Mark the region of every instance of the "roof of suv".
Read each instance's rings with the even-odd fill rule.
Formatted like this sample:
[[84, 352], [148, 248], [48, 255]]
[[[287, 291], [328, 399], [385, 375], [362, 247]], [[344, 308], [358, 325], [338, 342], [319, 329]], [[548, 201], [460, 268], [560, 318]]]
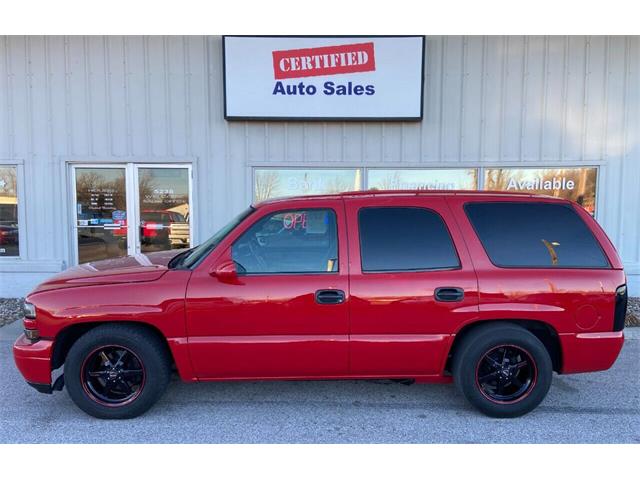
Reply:
[[557, 200], [561, 202], [567, 201], [553, 196], [539, 194], [496, 191], [458, 190], [367, 190], [365, 191], [352, 191], [333, 194], [324, 194], [299, 196], [281, 197], [265, 200], [256, 204], [256, 206], [260, 205], [308, 199], [343, 198], [364, 197], [377, 197], [381, 196], [390, 197], [423, 196], [458, 196], [481, 197], [496, 196], [520, 198], [527, 197]]

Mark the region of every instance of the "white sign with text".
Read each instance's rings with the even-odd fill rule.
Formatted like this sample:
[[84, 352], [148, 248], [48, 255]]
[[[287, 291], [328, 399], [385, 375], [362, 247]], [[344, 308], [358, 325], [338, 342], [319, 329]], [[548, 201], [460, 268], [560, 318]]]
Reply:
[[225, 119], [305, 119], [420, 120], [422, 116], [424, 53], [424, 36], [390, 37], [259, 37], [225, 36], [224, 44]]

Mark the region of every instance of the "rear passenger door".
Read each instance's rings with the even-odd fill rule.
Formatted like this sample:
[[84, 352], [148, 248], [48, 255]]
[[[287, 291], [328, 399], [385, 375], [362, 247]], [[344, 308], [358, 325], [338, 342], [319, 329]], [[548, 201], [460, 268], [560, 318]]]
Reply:
[[464, 243], [446, 203], [441, 196], [424, 196], [352, 198], [345, 198], [349, 233], [350, 271], [350, 369], [352, 375], [373, 376], [410, 376], [439, 374], [443, 369], [451, 333], [461, 324], [476, 317], [478, 304], [476, 276]]

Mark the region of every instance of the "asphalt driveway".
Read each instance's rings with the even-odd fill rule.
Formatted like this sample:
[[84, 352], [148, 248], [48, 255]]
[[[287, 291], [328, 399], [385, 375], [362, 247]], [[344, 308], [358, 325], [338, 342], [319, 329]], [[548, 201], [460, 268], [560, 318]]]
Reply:
[[640, 443], [640, 335], [634, 333], [626, 342], [620, 357], [612, 369], [606, 372], [568, 376], [555, 376], [549, 395], [537, 410], [520, 419], [504, 420], [487, 418], [473, 410], [451, 385], [406, 385], [385, 381], [265, 382], [182, 384], [176, 379], [162, 400], [143, 417], [125, 421], [101, 421], [88, 416], [75, 407], [65, 391], [47, 395], [39, 394], [25, 383], [13, 363], [10, 346], [21, 328], [17, 323], [0, 328], [0, 442], [87, 443], [155, 442], [162, 443], [379, 443], [558, 442], [579, 443]]

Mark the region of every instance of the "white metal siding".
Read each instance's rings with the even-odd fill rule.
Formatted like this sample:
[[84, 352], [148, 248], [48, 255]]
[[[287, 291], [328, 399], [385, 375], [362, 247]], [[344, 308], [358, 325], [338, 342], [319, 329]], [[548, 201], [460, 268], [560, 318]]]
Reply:
[[[36, 280], [60, 268], [69, 258], [69, 226], [66, 161], [194, 161], [195, 241], [201, 241], [251, 200], [251, 167], [258, 165], [404, 165], [408, 166], [477, 165], [601, 165], [598, 198], [598, 218], [620, 251], [629, 274], [640, 274], [640, 37], [427, 37], [424, 120], [416, 123], [362, 123], [226, 122], [223, 117], [221, 37], [71, 37], [0, 37], [0, 163], [16, 162], [24, 164], [24, 189], [19, 198], [25, 204], [27, 241], [22, 260], [0, 259], [0, 296], [28, 290]], [[635, 293], [640, 294], [640, 277], [634, 277]]]

